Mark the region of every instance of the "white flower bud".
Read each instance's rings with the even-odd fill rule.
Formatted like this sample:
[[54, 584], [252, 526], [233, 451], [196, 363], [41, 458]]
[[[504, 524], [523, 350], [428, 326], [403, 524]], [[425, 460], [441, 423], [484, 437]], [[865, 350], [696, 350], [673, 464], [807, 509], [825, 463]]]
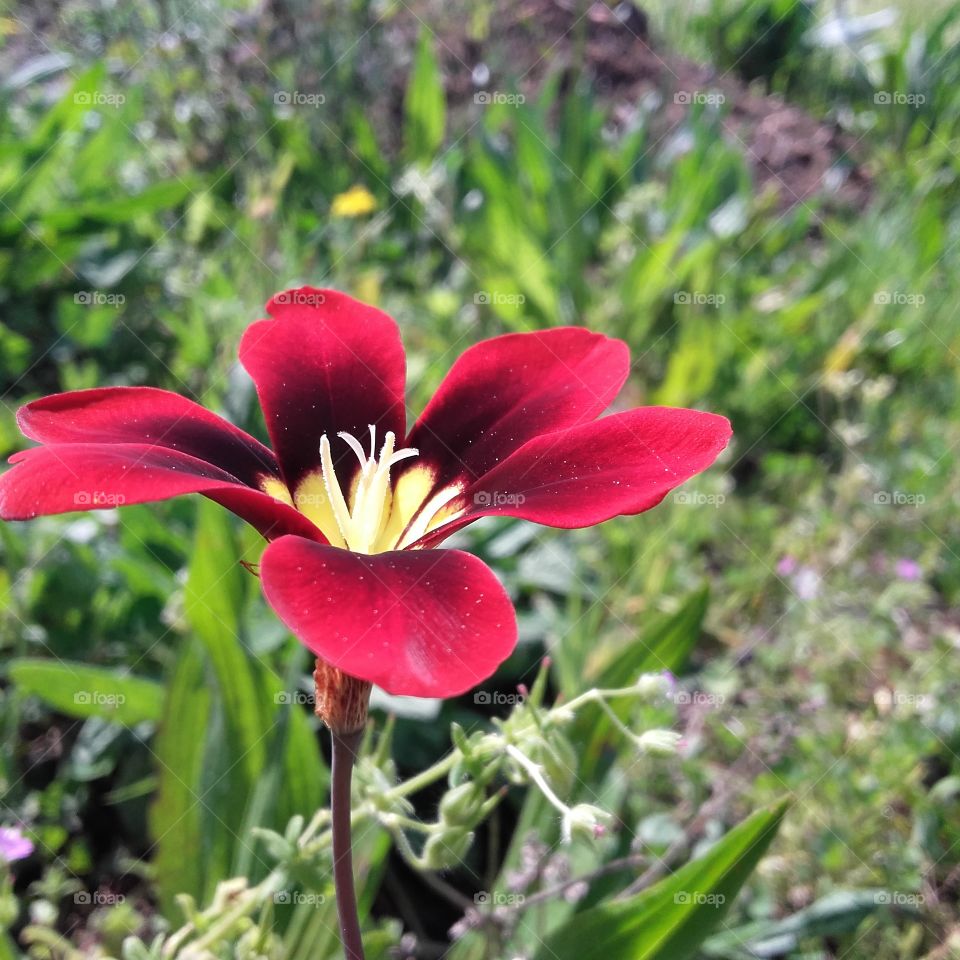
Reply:
[[587, 804], [578, 804], [567, 810], [563, 817], [562, 826], [562, 833], [563, 841], [569, 844], [576, 834], [590, 839], [600, 838], [606, 830], [602, 821], [610, 819], [610, 814], [595, 806]]
[[664, 756], [676, 754], [681, 738], [680, 734], [669, 730], [655, 729], [644, 732], [637, 739], [639, 748], [646, 754], [657, 756]]
[[673, 686], [675, 682], [671, 675], [664, 672], [642, 674], [636, 682], [635, 686], [640, 696], [646, 699], [653, 700], [661, 697], [665, 697]]

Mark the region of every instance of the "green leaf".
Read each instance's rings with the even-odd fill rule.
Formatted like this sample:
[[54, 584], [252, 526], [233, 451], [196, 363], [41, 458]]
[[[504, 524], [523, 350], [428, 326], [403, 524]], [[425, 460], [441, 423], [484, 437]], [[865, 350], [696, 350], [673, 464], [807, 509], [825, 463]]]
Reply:
[[433, 48], [433, 35], [424, 28], [420, 36], [405, 99], [405, 145], [408, 162], [432, 162], [443, 141], [446, 118], [445, 92], [439, 67]]
[[241, 551], [227, 512], [205, 499], [199, 503], [196, 538], [186, 586], [185, 611], [208, 666], [202, 683], [210, 689], [211, 699], [206, 723], [195, 732], [202, 758], [195, 779], [186, 781], [204, 802], [202, 842], [206, 871], [199, 879], [208, 895], [214, 880], [238, 871], [237, 864], [256, 874], [263, 864], [253, 861], [249, 830], [257, 825], [281, 830], [294, 813], [309, 815], [325, 800], [327, 776], [310, 717], [289, 695], [302, 674], [303, 651], [297, 646], [291, 675], [284, 681], [250, 651], [244, 637], [244, 609], [249, 575], [240, 564]]
[[[307, 716], [286, 692], [295, 689], [302, 674], [302, 651], [297, 645], [288, 661], [286, 675], [282, 680], [261, 665], [262, 697], [271, 704], [272, 720], [265, 736], [267, 761], [250, 791], [240, 836], [247, 836], [255, 826], [272, 825], [279, 829], [294, 815], [309, 815], [326, 800], [327, 772], [319, 753], [315, 732]], [[238, 844], [231, 873], [250, 875], [254, 870], [252, 847], [248, 844]]]
[[254, 783], [265, 760], [264, 733], [268, 719], [262, 709], [255, 672], [240, 636], [241, 610], [244, 597], [243, 577], [248, 576], [239, 563], [240, 554], [226, 511], [210, 501], [199, 500], [196, 538], [186, 586], [185, 611], [189, 624], [206, 649], [223, 703], [229, 748], [233, 758], [247, 774], [250, 783]]
[[653, 396], [654, 402], [661, 405], [676, 406], [690, 405], [696, 397], [708, 395], [718, 368], [722, 361], [721, 336], [717, 331], [717, 324], [712, 318], [695, 315], [687, 318], [680, 326], [680, 335], [674, 348], [671, 352], [664, 381]]
[[799, 948], [801, 942], [811, 938], [834, 937], [854, 932], [866, 917], [892, 901], [891, 893], [880, 890], [836, 890], [819, 899], [809, 906], [790, 916], [777, 920], [762, 920], [716, 934], [704, 944], [703, 952], [706, 956], [731, 960], [752, 960], [756, 957], [783, 955]]
[[153, 215], [178, 205], [198, 189], [199, 181], [177, 180], [167, 180], [150, 185], [137, 194], [85, 201], [68, 208], [57, 209], [44, 215], [42, 223], [59, 231], [71, 231], [85, 224], [88, 229], [102, 225], [127, 223], [142, 215]]
[[38, 697], [57, 710], [69, 716], [79, 718], [100, 717], [129, 727], [144, 721], [159, 721], [163, 707], [164, 693], [162, 685], [157, 682], [124, 674], [115, 669], [39, 658], [21, 658], [10, 661], [9, 674], [13, 682], [22, 693]]
[[709, 587], [704, 587], [687, 597], [678, 611], [654, 621], [626, 650], [620, 651], [598, 679], [597, 685], [601, 687], [618, 687], [631, 683], [644, 673], [659, 672], [665, 670], [677, 671], [682, 668], [689, 654], [699, 637], [709, 601]]
[[206, 805], [199, 788], [203, 767], [206, 737], [211, 711], [211, 693], [204, 683], [204, 657], [200, 644], [193, 640], [179, 655], [168, 684], [168, 695], [154, 748], [158, 771], [158, 788], [156, 798], [150, 809], [150, 832], [155, 845], [153, 865], [162, 908], [166, 916], [177, 916], [174, 897], [182, 891], [198, 899], [204, 895], [206, 873], [212, 868], [209, 860], [200, 854], [204, 847]]
[[5, 931], [0, 931], [0, 960], [17, 960], [21, 955], [19, 951]]
[[85, 119], [90, 110], [90, 101], [93, 95], [103, 88], [107, 78], [107, 69], [104, 62], [98, 62], [77, 78], [73, 86], [44, 116], [36, 126], [27, 142], [29, 150], [35, 152], [38, 158], [48, 152], [55, 143], [57, 139], [67, 132], [81, 129]]
[[786, 809], [785, 801], [770, 809], [759, 811], [729, 832], [704, 855], [648, 889], [626, 900], [609, 903], [584, 911], [548, 936], [534, 960], [578, 960], [582, 957], [601, 957], [605, 960], [683, 960], [692, 956], [726, 914], [738, 892], [775, 836]]

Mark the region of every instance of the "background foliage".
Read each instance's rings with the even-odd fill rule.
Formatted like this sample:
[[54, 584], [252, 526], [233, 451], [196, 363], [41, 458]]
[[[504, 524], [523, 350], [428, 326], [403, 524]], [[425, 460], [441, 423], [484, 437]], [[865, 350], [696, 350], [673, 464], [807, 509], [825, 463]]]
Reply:
[[[635, 364], [623, 402], [703, 406], [732, 417], [736, 442], [723, 462], [652, 513], [579, 533], [485, 522], [459, 536], [497, 569], [520, 608], [523, 644], [488, 689], [438, 707], [440, 720], [399, 713], [383, 775], [410, 776], [448, 753], [450, 723], [481, 733], [550, 653], [550, 698], [632, 683], [641, 670], [671, 668], [679, 677], [671, 704], [614, 707], [635, 728], [673, 725], [685, 736], [677, 759], [641, 758], [605, 713], [580, 713], [552, 773], [575, 802], [604, 802], [618, 819], [603, 843], [558, 847], [559, 820], [538, 794], [512, 787], [460, 864], [435, 877], [412, 872], [381, 829], [363, 837], [364, 909], [382, 955], [405, 928], [404, 955], [443, 956], [452, 926], [460, 943], [445, 955], [555, 957], [573, 944], [564, 923], [579, 910], [578, 935], [615, 930], [624, 956], [680, 955], [689, 917], [670, 882], [731, 894], [700, 956], [938, 958], [959, 955], [960, 845], [957, 484], [960, 216], [958, 7], [853, 10], [778, 0], [714, 0], [695, 5], [643, 5], [652, 45], [675, 73], [672, 88], [621, 106], [591, 54], [592, 6], [553, 41], [511, 48], [497, 28], [506, 11], [489, 2], [450, 11], [424, 4], [75, 3], [9, 10], [0, 20], [0, 453], [20, 449], [15, 407], [43, 393], [108, 384], [156, 384], [188, 394], [262, 436], [251, 385], [234, 362], [240, 333], [272, 292], [297, 283], [334, 286], [381, 305], [400, 320], [410, 356], [411, 412], [419, 410], [458, 352], [485, 335], [577, 322], [628, 340]], [[2, 893], [10, 956], [118, 955], [124, 936], [150, 937], [199, 908], [228, 876], [273, 883], [278, 844], [294, 814], [310, 817], [325, 795], [326, 761], [308, 707], [308, 660], [270, 614], [237, 557], [256, 562], [259, 542], [212, 506], [189, 500], [0, 526], [2, 824], [21, 824], [38, 846]], [[766, 176], [745, 133], [729, 125], [752, 97], [776, 94], [845, 137], [819, 190], [797, 194], [790, 175]], [[335, 956], [331, 903], [291, 904], [273, 894], [270, 923], [282, 943], [225, 946], [226, 955]], [[520, 901], [607, 862], [634, 856], [630, 866], [528, 907]], [[731, 898], [744, 879], [722, 866], [724, 834], [760, 863], [736, 905]], [[699, 87], [685, 90], [678, 53], [714, 68]], [[642, 859], [646, 890], [624, 910], [612, 896], [635, 879]], [[435, 818], [440, 785], [412, 794], [419, 816]], [[793, 800], [776, 841], [763, 853], [783, 795]], [[656, 942], [639, 917], [675, 924]], [[851, 200], [853, 167], [868, 187]], [[640, 30], [623, 5], [623, 30]], [[306, 872], [298, 889], [322, 889]]]

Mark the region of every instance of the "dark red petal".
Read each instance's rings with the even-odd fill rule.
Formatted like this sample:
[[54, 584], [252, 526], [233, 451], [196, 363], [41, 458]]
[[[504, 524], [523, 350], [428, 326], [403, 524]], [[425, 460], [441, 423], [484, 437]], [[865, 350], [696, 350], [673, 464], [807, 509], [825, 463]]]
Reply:
[[28, 404], [18, 411], [17, 418], [22, 431], [27, 437], [46, 444], [82, 443], [137, 443], [173, 449], [219, 467], [241, 482], [255, 487], [263, 476], [279, 476], [276, 458], [268, 448], [237, 427], [189, 399], [168, 391], [146, 387], [113, 387], [78, 391], [48, 396]]
[[167, 499], [187, 493], [203, 493], [220, 502], [249, 522], [266, 536], [294, 533], [315, 537], [319, 533], [308, 520], [293, 508], [265, 494], [243, 485], [223, 470], [176, 450], [141, 444], [109, 443], [67, 443], [36, 447], [14, 455], [10, 462], [16, 465], [0, 476], [0, 520], [26, 520], [38, 516], [113, 507]]
[[267, 426], [286, 481], [293, 490], [307, 472], [319, 468], [320, 437], [326, 432], [331, 442], [336, 467], [345, 459], [352, 473], [358, 462], [345, 443], [335, 436], [339, 430], [352, 434], [366, 447], [369, 436], [368, 425], [376, 425], [378, 453], [386, 430], [394, 431], [399, 446], [405, 430], [405, 357], [397, 325], [389, 315], [338, 292], [305, 287], [276, 295], [266, 307], [273, 319], [256, 322], [245, 331], [240, 348], [240, 360], [256, 384]]
[[656, 505], [674, 488], [711, 465], [727, 444], [733, 431], [726, 417], [688, 409], [645, 407], [609, 416], [596, 421], [533, 439], [469, 487], [465, 494], [466, 512], [460, 519], [423, 538], [423, 543], [436, 543], [469, 521], [487, 515], [515, 516], [556, 527], [569, 528], [590, 526], [619, 515], [638, 514]]
[[308, 518], [293, 507], [257, 490], [242, 486], [231, 486], [204, 493], [208, 498], [220, 504], [248, 523], [269, 540], [292, 534], [322, 543], [327, 543], [326, 537]]
[[315, 654], [350, 675], [375, 683], [392, 694], [444, 698], [462, 693], [489, 677], [515, 647], [518, 632], [512, 603], [494, 574], [479, 559], [458, 551], [397, 551], [373, 555], [362, 555], [292, 537], [279, 538], [263, 554], [260, 573], [266, 597], [283, 622]]
[[401, 470], [427, 465], [436, 467], [438, 488], [460, 477], [473, 481], [535, 436], [595, 419], [609, 405], [622, 386], [629, 372], [629, 351], [625, 343], [576, 327], [500, 336], [472, 346], [460, 356], [415, 425], [405, 445], [419, 449], [420, 457]]

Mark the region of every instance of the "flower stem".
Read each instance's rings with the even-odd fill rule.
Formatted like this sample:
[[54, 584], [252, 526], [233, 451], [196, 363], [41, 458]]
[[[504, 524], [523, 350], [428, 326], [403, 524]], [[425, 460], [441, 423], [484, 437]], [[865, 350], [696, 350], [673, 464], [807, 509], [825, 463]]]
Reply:
[[386, 798], [390, 800], [408, 796], [433, 783], [448, 773], [456, 764], [460, 758], [459, 752], [455, 750], [450, 753], [427, 769], [390, 789], [385, 792]]
[[331, 731], [332, 745], [331, 799], [332, 817], [333, 867], [340, 932], [346, 960], [364, 960], [364, 955], [359, 923], [353, 872], [351, 834], [351, 788], [352, 774], [358, 746], [362, 735], [362, 729], [346, 734]]
[[559, 799], [542, 775], [540, 766], [532, 761], [512, 744], [508, 744], [505, 751], [521, 766], [555, 809], [564, 814], [568, 813], [570, 808]]

